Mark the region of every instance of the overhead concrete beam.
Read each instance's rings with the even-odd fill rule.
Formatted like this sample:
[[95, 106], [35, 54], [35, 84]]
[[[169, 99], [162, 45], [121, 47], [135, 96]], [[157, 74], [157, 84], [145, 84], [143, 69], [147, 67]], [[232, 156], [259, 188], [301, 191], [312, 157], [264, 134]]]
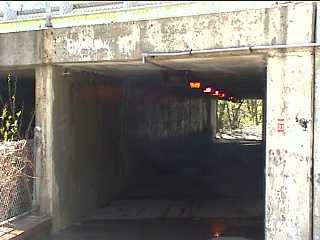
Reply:
[[168, 52], [191, 49], [195, 50], [247, 46], [302, 43], [312, 42], [313, 30], [313, 3], [299, 3], [276, 8], [248, 10], [204, 15], [166, 18], [154, 20], [124, 22], [56, 29], [52, 28], [39, 31], [4, 34], [0, 35], [0, 66], [18, 66], [45, 63], [96, 62], [111, 61], [123, 61], [140, 60], [143, 52]]
[[95, 62], [119, 60], [127, 61], [141, 58], [143, 52], [168, 52], [193, 49], [194, 50], [261, 45], [266, 45], [300, 43], [311, 42], [313, 33], [313, 3], [305, 3], [303, 4], [291, 5], [277, 8], [253, 10], [193, 16], [170, 18], [155, 20], [86, 26], [53, 30], [53, 45], [55, 50], [52, 58], [53, 62], [59, 63], [68, 62]]
[[42, 33], [38, 31], [34, 31], [30, 32], [24, 32], [16, 33], [0, 34], [0, 67], [21, 66], [26, 65], [41, 64], [41, 55], [44, 49], [41, 49], [41, 45]]

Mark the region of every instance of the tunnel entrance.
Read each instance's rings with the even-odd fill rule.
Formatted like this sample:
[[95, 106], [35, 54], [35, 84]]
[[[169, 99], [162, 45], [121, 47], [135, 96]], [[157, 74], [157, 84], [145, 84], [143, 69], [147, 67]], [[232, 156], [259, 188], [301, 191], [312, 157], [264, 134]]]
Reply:
[[[63, 140], [69, 144], [67, 158], [57, 146], [54, 150], [54, 155], [60, 159], [56, 164], [60, 198], [63, 221], [76, 223], [59, 234], [53, 239], [86, 239], [104, 239], [108, 237], [115, 239], [207, 239], [218, 237], [237, 237], [241, 239], [264, 239], [264, 197], [265, 140], [264, 133], [265, 65], [262, 57], [255, 57], [227, 57], [150, 61], [146, 64], [134, 63], [105, 64], [101, 65], [64, 66], [62, 73], [64, 80], [57, 89], [63, 96], [60, 101], [65, 103], [61, 109], [57, 108], [57, 117], [63, 111], [65, 123], [56, 118], [56, 142]], [[252, 139], [245, 138], [223, 139], [218, 137], [221, 109], [217, 101], [236, 104], [253, 99], [259, 99], [261, 108], [260, 137]], [[65, 128], [70, 132], [66, 137]], [[239, 114], [237, 110], [231, 114]]]

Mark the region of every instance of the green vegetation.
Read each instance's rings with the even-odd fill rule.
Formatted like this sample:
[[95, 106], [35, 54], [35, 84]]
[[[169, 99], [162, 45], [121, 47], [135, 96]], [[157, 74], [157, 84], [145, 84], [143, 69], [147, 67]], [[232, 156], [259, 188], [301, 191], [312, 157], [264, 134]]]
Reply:
[[246, 99], [240, 101], [236, 103], [228, 101], [220, 100], [218, 101], [217, 114], [217, 119], [218, 129], [230, 129], [232, 130], [246, 127], [257, 126], [262, 126], [263, 118], [263, 101], [260, 99]]
[[[17, 78], [9, 74], [7, 77], [6, 81], [0, 80], [0, 95], [0, 194], [0, 221], [19, 215], [31, 209], [32, 207], [33, 179], [34, 173], [33, 160], [33, 141], [30, 141], [25, 138], [29, 138], [33, 124], [34, 114], [30, 117], [32, 118], [24, 117], [24, 108], [23, 95], [21, 97], [20, 84], [17, 92]], [[23, 126], [24, 121], [28, 126]]]
[[0, 96], [0, 141], [13, 141], [20, 140], [22, 136], [21, 135], [21, 127], [23, 111], [23, 106], [16, 103], [17, 78], [13, 77], [10, 73], [7, 78], [7, 92]]

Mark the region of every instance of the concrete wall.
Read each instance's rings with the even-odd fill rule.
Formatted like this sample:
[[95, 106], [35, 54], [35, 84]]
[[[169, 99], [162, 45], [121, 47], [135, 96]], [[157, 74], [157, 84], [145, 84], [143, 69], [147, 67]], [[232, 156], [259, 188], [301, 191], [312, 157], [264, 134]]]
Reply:
[[214, 98], [196, 97], [191, 96], [192, 91], [186, 91], [183, 80], [180, 81], [180, 86], [177, 87], [169, 85], [170, 77], [162, 76], [158, 74], [153, 76], [144, 76], [139, 79], [127, 79], [129, 92], [127, 97], [128, 101], [128, 113], [127, 111], [129, 137], [147, 140], [156, 140], [172, 138], [181, 139], [192, 136], [201, 136], [205, 134], [210, 134], [209, 139], [215, 135], [216, 123], [216, 101]]
[[[286, 53], [270, 53], [268, 58], [267, 85], [267, 122], [266, 137], [267, 141], [266, 172], [266, 239], [311, 239], [311, 221], [312, 213], [311, 209], [312, 197], [311, 179], [312, 159], [312, 136], [313, 131], [312, 122], [313, 86], [313, 55], [312, 51], [305, 50], [305, 51]], [[308, 122], [306, 130], [301, 124], [301, 119], [306, 119]]]
[[137, 142], [140, 148], [145, 143], [156, 144], [158, 140], [164, 141], [194, 137], [211, 137], [214, 129], [215, 104], [199, 98], [192, 100], [188, 97], [182, 96], [168, 95], [167, 90], [159, 86], [161, 82], [158, 77], [151, 78], [147, 82], [145, 78], [140, 82], [134, 79], [118, 80], [111, 80], [98, 74], [71, 71], [71, 75], [64, 75], [62, 68], [55, 67], [52, 72], [52, 91], [53, 95], [52, 110], [52, 136], [49, 140], [52, 145], [51, 156], [53, 163], [49, 170], [52, 175], [52, 193], [43, 197], [52, 202], [52, 209], [46, 211], [53, 216], [54, 232], [91, 213], [121, 193], [127, 183], [134, 181], [138, 175], [147, 171], [140, 160], [143, 156], [143, 152], [133, 155]]
[[[126, 110], [123, 116], [126, 123], [126, 140], [128, 148], [127, 156], [129, 163], [131, 182], [134, 183], [138, 178], [146, 175], [151, 169], [147, 167], [151, 162], [166, 166], [170, 168], [171, 163], [177, 160], [177, 155], [180, 155], [180, 161], [184, 155], [187, 159], [187, 151], [181, 149], [182, 145], [188, 146], [187, 142], [195, 142], [200, 139], [204, 142], [209, 142], [215, 137], [216, 127], [216, 100], [212, 98], [207, 98], [193, 97], [186, 92], [173, 87], [167, 86], [168, 76], [166, 77], [157, 74], [149, 77], [126, 79], [127, 97]], [[182, 170], [184, 163], [183, 161], [179, 163]], [[171, 144], [171, 150], [167, 149]]]
[[54, 67], [52, 78], [52, 89], [53, 97], [51, 122], [53, 131], [51, 140], [52, 148], [52, 156], [53, 163], [51, 167], [52, 195], [48, 197], [52, 202], [52, 208], [50, 212], [53, 216], [54, 230], [63, 228], [73, 221], [86, 215], [103, 205], [120, 191], [124, 178], [121, 173], [122, 166], [118, 159], [119, 155], [120, 134], [119, 127], [119, 107], [121, 95], [119, 88], [111, 85], [104, 78], [101, 82], [101, 77], [92, 74], [73, 72], [69, 75], [63, 75], [62, 69]]
[[172, 87], [167, 87], [161, 76], [144, 79], [132, 79], [128, 81], [128, 99], [126, 115], [127, 127], [128, 154], [131, 179], [127, 194], [138, 192], [145, 197], [155, 196], [172, 197], [182, 197], [205, 198], [226, 197], [263, 199], [264, 181], [264, 144], [220, 144], [214, 142], [216, 127], [216, 100], [209, 97], [192, 96], [192, 91], [180, 92]]

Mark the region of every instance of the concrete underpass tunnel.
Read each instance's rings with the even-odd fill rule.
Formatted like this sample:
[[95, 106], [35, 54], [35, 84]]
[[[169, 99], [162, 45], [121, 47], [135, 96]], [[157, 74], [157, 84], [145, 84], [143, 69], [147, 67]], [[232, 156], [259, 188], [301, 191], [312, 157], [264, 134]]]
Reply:
[[[53, 216], [57, 228], [62, 228], [85, 217], [98, 221], [124, 220], [127, 225], [130, 220], [150, 221], [161, 220], [175, 221], [186, 220], [195, 221], [196, 226], [188, 236], [212, 236], [217, 233], [224, 236], [261, 237], [264, 233], [264, 194], [265, 141], [263, 132], [264, 114], [262, 109], [261, 139], [250, 141], [243, 139], [226, 140], [217, 137], [217, 96], [208, 93], [208, 88], [220, 91], [220, 99], [232, 97], [239, 99], [265, 99], [265, 64], [261, 56], [235, 57], [197, 58], [184, 58], [172, 60], [153, 60], [146, 63], [121, 63], [76, 65], [62, 66], [56, 69], [57, 77], [53, 87], [55, 94], [53, 120], [53, 152], [55, 183], [57, 187]], [[161, 232], [160, 226], [157, 234], [169, 237], [170, 232], [179, 239], [179, 234], [173, 229]], [[112, 239], [121, 239], [121, 232]], [[144, 235], [135, 231], [131, 234]]]

